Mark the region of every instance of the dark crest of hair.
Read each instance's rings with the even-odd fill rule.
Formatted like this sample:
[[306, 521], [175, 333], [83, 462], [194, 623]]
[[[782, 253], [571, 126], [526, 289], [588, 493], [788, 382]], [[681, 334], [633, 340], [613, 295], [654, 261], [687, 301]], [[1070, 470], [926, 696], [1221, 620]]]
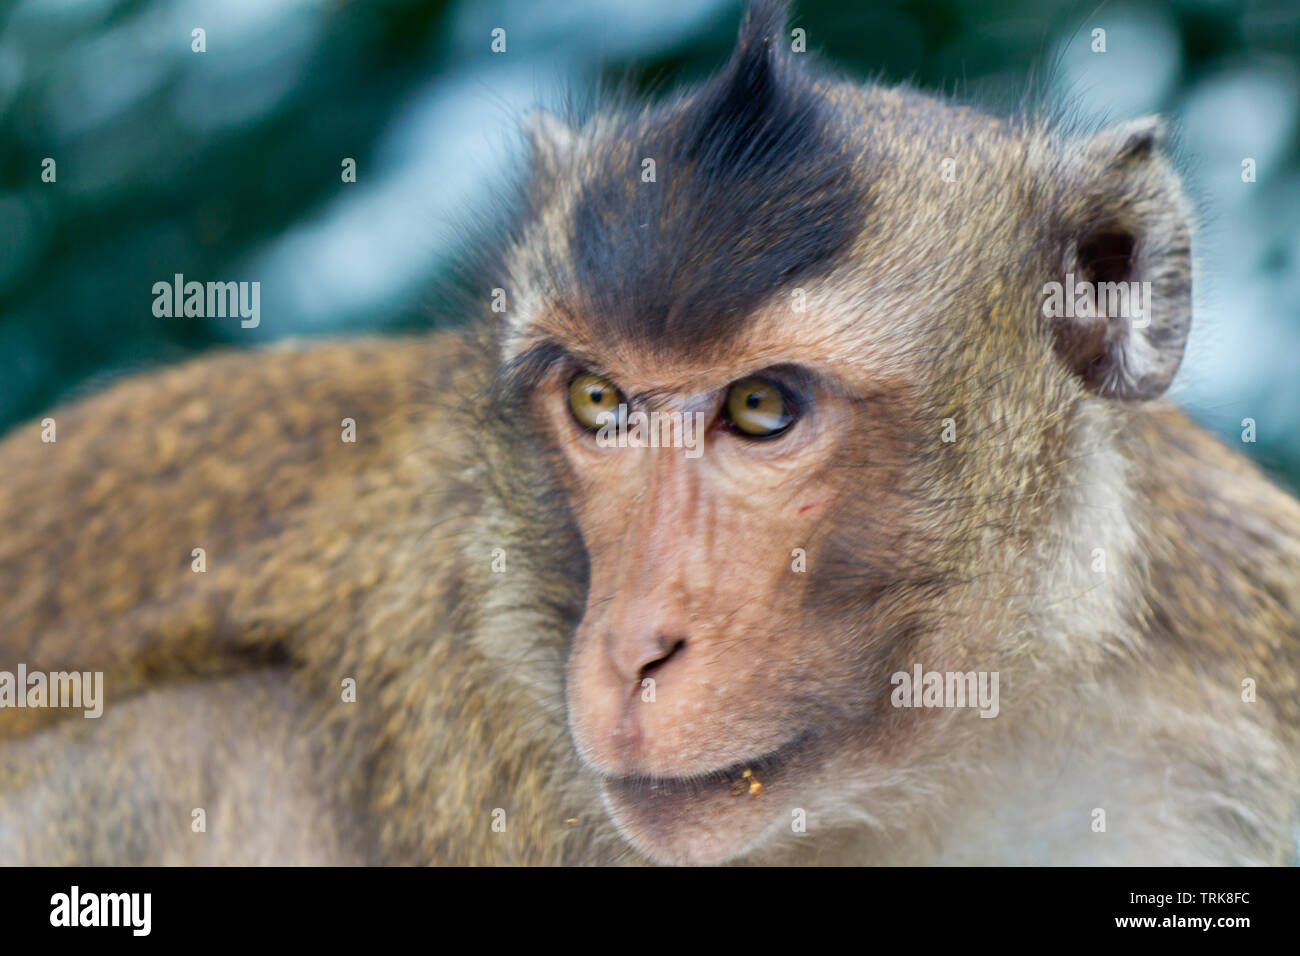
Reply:
[[[816, 77], [789, 49], [784, 3], [759, 2], [748, 8], [736, 49], [722, 72], [705, 86], [647, 114], [626, 118], [599, 164], [600, 171], [580, 185], [574, 209], [572, 278], [577, 306], [614, 335], [646, 344], [688, 348], [727, 338], [762, 301], [799, 280], [828, 270], [851, 245], [867, 212], [867, 189], [855, 171], [852, 129], [858, 119], [819, 92]], [[657, 182], [642, 182], [643, 159], [654, 159]]]

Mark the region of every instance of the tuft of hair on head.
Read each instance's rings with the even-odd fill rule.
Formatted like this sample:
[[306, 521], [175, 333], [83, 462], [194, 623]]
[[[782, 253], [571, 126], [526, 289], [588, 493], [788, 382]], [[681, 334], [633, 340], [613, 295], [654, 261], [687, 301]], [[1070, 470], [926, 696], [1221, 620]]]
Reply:
[[[671, 342], [688, 350], [724, 340], [769, 299], [794, 282], [830, 272], [860, 232], [868, 206], [868, 187], [854, 164], [865, 145], [860, 117], [847, 117], [844, 105], [830, 101], [817, 73], [782, 40], [786, 22], [786, 4], [763, 0], [747, 8], [733, 53], [719, 73], [703, 85], [654, 108], [605, 118], [598, 139], [585, 143], [580, 179], [574, 185], [564, 276], [556, 284], [567, 292], [572, 306], [603, 326], [595, 332], [603, 341], [632, 340], [640, 344]], [[651, 159], [656, 172], [652, 181], [640, 175]], [[543, 141], [557, 141], [552, 130]]]

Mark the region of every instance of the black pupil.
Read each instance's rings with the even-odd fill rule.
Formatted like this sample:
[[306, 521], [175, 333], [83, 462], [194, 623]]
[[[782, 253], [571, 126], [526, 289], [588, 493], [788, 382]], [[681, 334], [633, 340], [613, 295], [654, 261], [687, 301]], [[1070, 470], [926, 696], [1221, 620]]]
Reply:
[[761, 403], [761, 399], [759, 393], [750, 393], [746, 399], [747, 408], [754, 409], [758, 408]]
[[589, 394], [590, 399], [593, 404], [600, 404], [603, 402], [604, 394], [602, 389], [592, 389]]

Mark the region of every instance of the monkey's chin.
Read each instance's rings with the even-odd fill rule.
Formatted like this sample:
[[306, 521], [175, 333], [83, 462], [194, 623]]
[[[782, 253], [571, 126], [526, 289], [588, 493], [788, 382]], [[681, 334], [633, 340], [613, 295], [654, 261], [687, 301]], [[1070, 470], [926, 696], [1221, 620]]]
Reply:
[[677, 778], [637, 776], [605, 777], [601, 788], [606, 809], [623, 838], [655, 862], [680, 865], [715, 865], [733, 860], [760, 844], [765, 833], [790, 817], [796, 758], [797, 740], [768, 755], [705, 774]]

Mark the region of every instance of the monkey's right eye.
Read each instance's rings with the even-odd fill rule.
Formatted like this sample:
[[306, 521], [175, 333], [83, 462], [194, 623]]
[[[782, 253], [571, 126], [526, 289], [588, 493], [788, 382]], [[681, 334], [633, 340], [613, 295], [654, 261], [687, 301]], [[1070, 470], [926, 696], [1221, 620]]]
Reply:
[[579, 425], [591, 431], [596, 431], [617, 416], [622, 397], [615, 386], [606, 379], [586, 372], [574, 376], [569, 385], [568, 396], [569, 410]]
[[795, 420], [797, 412], [794, 402], [787, 390], [774, 380], [755, 375], [732, 384], [728, 391], [724, 408], [725, 421], [736, 431], [745, 436], [755, 439], [773, 438], [785, 432]]

